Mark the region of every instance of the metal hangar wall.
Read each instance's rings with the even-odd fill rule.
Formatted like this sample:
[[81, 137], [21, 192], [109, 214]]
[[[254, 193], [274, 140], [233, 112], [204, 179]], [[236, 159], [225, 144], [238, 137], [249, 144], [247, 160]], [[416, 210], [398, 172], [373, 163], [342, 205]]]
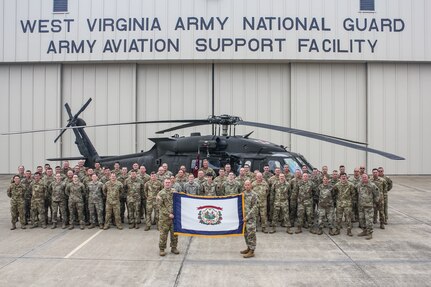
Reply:
[[[431, 134], [426, 123], [431, 121], [431, 96], [431, 20], [425, 16], [431, 14], [431, 6], [424, 0], [413, 1], [391, 0], [372, 1], [375, 7], [361, 5], [361, 0], [273, 0], [203, 1], [67, 0], [66, 11], [54, 11], [56, 0], [14, 1], [0, 0], [0, 133], [38, 129], [60, 128], [67, 124], [67, 117], [63, 106], [67, 101], [75, 112], [90, 96], [93, 101], [81, 117], [89, 124], [109, 123], [161, 119], [205, 118], [212, 113], [237, 115], [247, 120], [288, 126], [368, 143], [372, 147], [404, 156], [406, 161], [392, 161], [379, 156], [296, 136], [260, 129], [254, 131], [253, 136], [286, 146], [293, 151], [300, 152], [316, 167], [336, 168], [343, 163], [350, 173], [356, 165], [366, 164], [368, 168], [384, 166], [388, 174], [431, 174]], [[0, 136], [0, 173], [14, 173], [20, 163], [33, 170], [47, 158], [79, 155], [71, 132], [66, 132], [59, 144], [52, 143], [58, 132], [46, 132], [13, 136]], [[131, 153], [152, 148], [150, 138], [167, 125], [145, 125], [87, 129], [88, 133], [100, 155], [115, 155]], [[209, 127], [176, 131], [180, 136], [195, 131], [210, 133]], [[236, 132], [245, 134], [253, 129], [240, 127]]]

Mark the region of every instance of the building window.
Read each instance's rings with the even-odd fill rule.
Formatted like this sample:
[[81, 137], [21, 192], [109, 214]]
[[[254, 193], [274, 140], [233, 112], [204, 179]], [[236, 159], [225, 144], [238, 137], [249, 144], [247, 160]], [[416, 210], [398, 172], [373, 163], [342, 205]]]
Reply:
[[360, 0], [360, 10], [363, 11], [375, 11], [375, 0]]
[[53, 3], [53, 12], [56, 13], [61, 13], [68, 12], [68, 0], [54, 0]]

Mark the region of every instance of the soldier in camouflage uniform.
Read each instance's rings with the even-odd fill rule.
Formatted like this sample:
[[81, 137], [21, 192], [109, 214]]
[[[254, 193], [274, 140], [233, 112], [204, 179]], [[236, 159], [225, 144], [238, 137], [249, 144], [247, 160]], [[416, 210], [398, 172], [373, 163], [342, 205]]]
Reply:
[[323, 183], [319, 185], [318, 190], [319, 198], [317, 215], [318, 213], [318, 229], [317, 234], [319, 235], [323, 234], [323, 229], [325, 220], [329, 223], [329, 234], [333, 236], [335, 231], [334, 224], [334, 202], [333, 187], [329, 183], [329, 176], [324, 174], [323, 179]]
[[243, 187], [239, 185], [239, 183], [235, 180], [235, 176], [233, 172], [230, 172], [228, 176], [228, 180], [225, 181], [222, 187], [221, 195], [232, 195], [239, 194], [242, 190]]
[[212, 173], [207, 173], [206, 176], [207, 181], [206, 181], [201, 185], [200, 189], [200, 194], [204, 195], [205, 196], [216, 196], [217, 188], [217, 187], [216, 183], [213, 182], [213, 178]]
[[67, 210], [65, 199], [65, 194], [66, 184], [62, 181], [62, 177], [60, 173], [55, 175], [55, 181], [51, 183], [48, 189], [51, 196], [52, 207], [53, 211], [52, 218], [53, 224], [51, 228], [55, 229], [57, 226], [59, 215], [58, 217], [58, 212], [60, 212], [62, 217], [62, 228], [65, 229], [66, 227], [66, 223], [67, 219], [66, 218]]
[[[146, 167], [143, 165], [139, 167], [139, 173], [137, 173], [138, 179], [140, 179], [143, 185], [145, 185], [150, 179], [150, 175], [146, 173]], [[146, 199], [145, 194], [143, 189], [142, 191], [141, 197], [140, 214], [140, 218], [143, 219], [145, 214], [146, 214]]]
[[33, 225], [29, 228], [35, 228], [38, 224], [38, 215], [39, 217], [42, 228], [46, 229], [45, 212], [45, 199], [47, 191], [45, 185], [41, 179], [41, 173], [37, 172], [34, 175], [34, 181], [30, 184], [30, 188], [32, 192], [31, 205], [32, 221]]
[[26, 170], [25, 175], [25, 177], [21, 180], [21, 184], [23, 185], [25, 190], [24, 201], [25, 220], [26, 224], [31, 220], [31, 200], [32, 194], [30, 186], [33, 181], [32, 178], [32, 174], [30, 170]]
[[167, 163], [163, 163], [162, 166], [163, 167], [165, 176], [170, 179], [171, 176], [173, 176], [173, 173], [168, 169], [168, 165]]
[[99, 228], [103, 230], [104, 224], [103, 201], [103, 183], [100, 182], [97, 175], [93, 173], [91, 182], [88, 182], [86, 186], [88, 195], [88, 207], [90, 219], [90, 223], [89, 229], [95, 228], [98, 222]]
[[127, 201], [129, 216], [129, 229], [135, 228], [139, 230], [139, 224], [141, 223], [140, 218], [140, 213], [141, 195], [144, 194], [144, 187], [143, 183], [137, 176], [136, 172], [132, 172], [129, 178], [125, 181], [124, 185], [127, 192]]
[[84, 199], [83, 199], [85, 192], [85, 186], [80, 182], [77, 174], [73, 174], [73, 183], [67, 185], [65, 194], [68, 196], [69, 200], [68, 204], [70, 215], [70, 223], [69, 230], [74, 229], [74, 224], [76, 220], [75, 215], [75, 209], [78, 216], [79, 223], [80, 225], [80, 229], [83, 230], [85, 226], [84, 217]]
[[379, 215], [380, 227], [381, 229], [385, 229], [384, 222], [385, 222], [384, 207], [384, 192], [387, 188], [387, 184], [385, 180], [382, 178], [378, 176], [378, 169], [374, 168], [372, 171], [372, 176], [370, 180], [373, 183], [378, 187], [379, 191], [379, 204], [375, 205], [374, 212], [374, 221], [372, 222], [376, 223], [377, 221], [377, 215]]
[[[352, 223], [357, 222], [359, 221], [358, 202], [358, 197], [357, 190], [355, 187], [355, 193], [352, 199]], [[361, 181], [361, 177], [359, 172], [359, 168], [355, 168], [354, 171], [353, 175], [350, 176], [348, 180], [356, 187]]]
[[305, 227], [307, 228], [309, 224], [313, 224], [313, 216], [312, 205], [313, 191], [314, 185], [309, 179], [308, 173], [304, 173], [302, 176], [302, 183], [296, 185], [297, 202], [298, 222], [297, 231], [296, 229], [295, 233], [302, 233], [302, 226], [305, 221]]
[[267, 202], [268, 214], [269, 220], [272, 224], [274, 209], [274, 203], [275, 193], [274, 186], [278, 183], [280, 174], [281, 174], [281, 169], [277, 167], [274, 171], [275, 173], [273, 176], [269, 178], [268, 182], [269, 188], [269, 195], [266, 201]]
[[258, 198], [256, 194], [252, 190], [252, 184], [248, 179], [244, 184], [244, 188], [243, 192], [244, 196], [244, 208], [245, 214], [244, 221], [245, 227], [244, 236], [247, 247], [248, 248], [240, 252], [244, 258], [254, 257], [254, 253], [256, 246], [256, 228], [257, 220], [258, 202]]
[[21, 229], [26, 229], [25, 224], [25, 213], [24, 209], [25, 197], [25, 187], [21, 184], [21, 180], [18, 174], [13, 177], [14, 182], [10, 184], [9, 188], [7, 190], [7, 194], [9, 198], [11, 198], [10, 202], [11, 220], [12, 225], [11, 230], [16, 230], [16, 222], [20, 219]]
[[[146, 231], [150, 230], [151, 226], [151, 221], [153, 210], [154, 212], [154, 220], [157, 224], [159, 221], [159, 212], [156, 201], [156, 197], [157, 195], [163, 187], [162, 183], [157, 179], [157, 176], [153, 171], [150, 176], [150, 180], [144, 185], [144, 191], [146, 199], [146, 215], [145, 219], [146, 223], [145, 231]], [[169, 181], [170, 183], [170, 178]]]
[[99, 178], [103, 175], [103, 171], [101, 166], [99, 162], [95, 162], [94, 172], [98, 177]]
[[209, 172], [211, 174], [214, 179], [216, 176], [216, 174], [214, 170], [210, 167], [209, 168], [209, 163], [207, 159], [204, 159], [202, 163], [202, 167], [198, 170], [200, 171], [204, 171], [203, 172], [206, 176]]
[[176, 192], [182, 192], [182, 188], [180, 184], [176, 182], [176, 177], [172, 175], [170, 178], [171, 182], [171, 188], [175, 189]]
[[384, 170], [383, 167], [379, 167], [378, 169], [379, 177], [383, 178], [386, 182], [386, 188], [383, 192], [384, 198], [384, 216], [385, 216], [384, 220], [384, 224], [386, 225], [388, 221], [388, 192], [392, 189], [393, 185], [393, 183], [391, 179], [387, 176], [384, 174]]
[[334, 236], [340, 234], [341, 225], [343, 216], [344, 214], [347, 227], [347, 235], [352, 236], [351, 230], [352, 228], [351, 216], [352, 212], [352, 199], [355, 194], [355, 189], [354, 185], [347, 180], [347, 175], [344, 173], [340, 175], [340, 180], [333, 188], [334, 194], [336, 198], [336, 230]]
[[252, 188], [253, 192], [257, 194], [258, 200], [258, 216], [260, 215], [262, 230], [262, 232], [267, 233], [268, 220], [267, 219], [267, 199], [269, 192], [269, 187], [267, 183], [263, 179], [263, 175], [259, 172], [256, 177], [256, 179], [252, 184]]
[[235, 179], [239, 185], [239, 186], [243, 187], [246, 180], [247, 179], [245, 174], [245, 170], [244, 168], [240, 168], [239, 174]]
[[219, 176], [218, 176], [214, 179], [214, 183], [215, 183], [217, 188], [216, 189], [216, 193], [218, 196], [222, 196], [223, 194], [223, 190], [222, 192], [223, 186], [227, 179], [224, 168], [220, 168], [219, 172]]
[[194, 178], [193, 174], [190, 174], [188, 178], [189, 179], [188, 182], [183, 185], [183, 192], [193, 195], [198, 195], [200, 190], [200, 188], [199, 184], [195, 182], [195, 178]]
[[293, 227], [298, 215], [297, 211], [298, 199], [298, 188], [302, 183], [302, 171], [296, 168], [294, 177], [291, 181], [290, 179], [291, 191], [291, 195], [289, 201], [290, 210], [290, 214], [291, 226]]
[[178, 240], [178, 236], [174, 235], [173, 224], [173, 217], [174, 219], [173, 210], [173, 194], [175, 190], [171, 188], [171, 183], [170, 179], [165, 179], [163, 185], [164, 183], [164, 187], [157, 195], [157, 203], [159, 211], [159, 222], [158, 224], [160, 233], [159, 246], [160, 251], [159, 254], [161, 256], [166, 256], [165, 250], [167, 243], [168, 234], [170, 233], [170, 242], [171, 252], [174, 254], [180, 254], [177, 248]]
[[111, 172], [112, 174], [113, 172], [116, 176], [118, 180], [120, 176], [121, 176], [122, 172], [122, 170], [119, 162], [115, 162], [114, 164], [114, 168]]
[[[199, 185], [200, 189], [201, 187], [203, 184], [203, 183], [207, 181], [205, 177], [204, 171], [200, 170], [198, 172], [198, 176], [195, 180], [195, 182]], [[199, 194], [197, 195], [204, 195], [200, 193], [202, 191], [200, 190], [199, 189]]]
[[127, 167], [123, 167], [122, 169], [121, 167], [121, 172], [120, 176], [117, 177], [117, 179], [122, 185], [123, 183], [123, 191], [121, 195], [120, 193], [120, 214], [121, 222], [123, 223], [125, 222], [124, 217], [125, 219], [125, 215], [126, 209], [128, 212], [128, 217], [130, 220], [127, 202], [127, 186], [125, 186], [125, 183], [129, 176], [128, 172]]
[[360, 224], [363, 228], [362, 232], [357, 235], [359, 236], [367, 236], [366, 239], [372, 239], [373, 227], [373, 204], [380, 204], [378, 187], [376, 185], [369, 181], [368, 176], [365, 172], [361, 177], [362, 179], [361, 183], [357, 185], [358, 194], [358, 198], [359, 218]]
[[180, 169], [177, 174], [176, 177], [176, 182], [179, 184], [181, 188], [181, 192], [185, 191], [184, 190], [184, 184], [187, 183], [188, 179], [183, 170]]
[[269, 184], [269, 180], [273, 175], [271, 171], [270, 172], [270, 168], [269, 165], [265, 165], [264, 168], [264, 172], [262, 174], [265, 181]]
[[279, 180], [273, 188], [275, 192], [274, 203], [274, 209], [272, 225], [272, 229], [271, 233], [274, 233], [276, 231], [275, 228], [277, 226], [279, 215], [283, 214], [284, 218], [283, 222], [287, 225], [287, 233], [291, 234], [293, 233], [290, 228], [291, 227], [289, 215], [289, 204], [288, 200], [290, 193], [290, 185], [286, 178], [284, 174], [279, 174]]
[[116, 175], [112, 173], [110, 176], [110, 180], [104, 185], [103, 192], [106, 198], [106, 205], [105, 212], [106, 212], [105, 219], [105, 223], [104, 230], [110, 229], [110, 224], [112, 213], [114, 213], [114, 217], [117, 229], [122, 230], [123, 228], [120, 217], [120, 195], [123, 191], [123, 185], [117, 180]]
[[250, 171], [250, 165], [246, 164], [244, 166], [245, 174], [245, 178], [246, 180], [250, 180], [251, 182], [255, 181], [256, 178], [254, 173]]
[[[45, 218], [47, 222], [45, 223], [52, 223], [52, 218], [53, 214], [52, 205], [51, 195], [50, 188], [51, 184], [55, 181], [55, 177], [53, 175], [53, 171], [51, 167], [46, 167], [46, 172], [42, 179], [46, 187], [47, 192], [45, 200]], [[48, 214], [50, 211], [50, 217]]]

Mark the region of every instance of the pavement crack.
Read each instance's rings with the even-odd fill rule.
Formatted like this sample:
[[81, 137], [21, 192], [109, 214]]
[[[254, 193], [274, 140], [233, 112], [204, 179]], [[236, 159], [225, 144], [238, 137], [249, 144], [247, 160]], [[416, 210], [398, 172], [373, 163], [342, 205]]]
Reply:
[[189, 240], [184, 256], [181, 263], [180, 267], [176, 276], [175, 282], [173, 286], [173, 287], [177, 287], [179, 284], [180, 278], [184, 263], [188, 254], [193, 238], [194, 237], [190, 237]]

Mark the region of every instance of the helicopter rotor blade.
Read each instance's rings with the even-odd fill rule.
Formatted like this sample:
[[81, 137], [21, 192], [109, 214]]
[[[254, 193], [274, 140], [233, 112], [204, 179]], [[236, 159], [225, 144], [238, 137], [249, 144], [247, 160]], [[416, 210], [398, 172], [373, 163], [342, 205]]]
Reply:
[[163, 134], [163, 133], [172, 131], [180, 129], [193, 127], [205, 125], [209, 125], [210, 124], [207, 120], [206, 122], [200, 122], [188, 123], [181, 125], [180, 125], [166, 129], [159, 131], [156, 132], [156, 134]]
[[260, 123], [245, 121], [241, 121], [236, 124], [241, 125], [263, 128], [280, 131], [293, 134], [311, 138], [332, 143], [351, 148], [368, 152], [375, 153], [393, 160], [404, 160], [405, 158], [389, 153], [371, 148], [355, 143], [351, 141], [329, 136], [297, 129], [279, 126]]

